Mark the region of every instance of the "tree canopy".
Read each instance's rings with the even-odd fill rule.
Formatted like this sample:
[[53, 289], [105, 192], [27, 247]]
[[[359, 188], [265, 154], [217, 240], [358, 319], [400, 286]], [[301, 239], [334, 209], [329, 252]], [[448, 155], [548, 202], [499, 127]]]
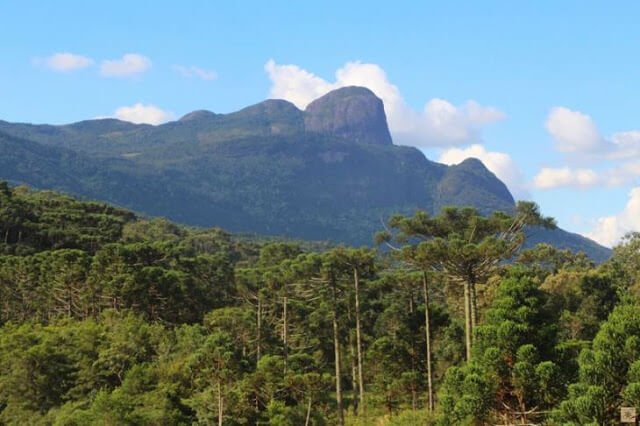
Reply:
[[583, 255], [543, 245], [520, 251], [530, 225], [554, 226], [533, 204], [525, 203], [512, 215], [481, 216], [473, 209], [445, 209], [438, 217], [419, 212], [412, 217], [394, 216], [381, 240], [394, 248], [390, 250], [333, 246], [233, 235], [219, 229], [188, 228], [162, 219], [143, 218], [120, 208], [75, 200], [61, 194], [0, 186], [0, 425], [158, 424], [287, 425], [376, 424], [610, 424], [618, 420], [620, 407], [640, 404], [640, 368], [637, 234], [625, 239], [608, 262], [596, 266]]

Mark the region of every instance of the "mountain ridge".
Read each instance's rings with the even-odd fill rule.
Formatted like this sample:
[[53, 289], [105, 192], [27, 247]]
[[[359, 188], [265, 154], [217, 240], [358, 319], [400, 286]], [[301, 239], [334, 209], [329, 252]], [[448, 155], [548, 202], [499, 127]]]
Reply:
[[[485, 215], [496, 210], [510, 211], [515, 203], [506, 186], [477, 159], [469, 159], [457, 165], [449, 166], [430, 161], [416, 148], [392, 145], [382, 101], [367, 89], [348, 87], [332, 92], [314, 101], [303, 111], [285, 100], [267, 100], [229, 114], [218, 114], [204, 110], [194, 111], [177, 120], [156, 126], [129, 123], [113, 119], [89, 120], [58, 126], [0, 122], [1, 178], [45, 189], [56, 189], [94, 199], [107, 201], [143, 213], [160, 216], [191, 225], [224, 227], [232, 231], [369, 245], [383, 218], [395, 213], [409, 214], [420, 208], [433, 214], [446, 205], [472, 205]], [[576, 247], [585, 246], [598, 261], [607, 256], [607, 249], [562, 235]]]

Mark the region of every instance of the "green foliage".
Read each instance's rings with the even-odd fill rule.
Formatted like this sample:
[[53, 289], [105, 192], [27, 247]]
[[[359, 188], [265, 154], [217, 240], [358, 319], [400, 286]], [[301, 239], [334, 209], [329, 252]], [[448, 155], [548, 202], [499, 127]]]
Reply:
[[162, 242], [152, 243], [147, 242], [123, 245], [119, 243], [105, 245], [92, 257], [80, 250], [59, 250], [43, 252], [32, 256], [20, 257], [10, 256], [0, 257], [0, 281], [3, 285], [0, 291], [5, 295], [0, 320], [4, 321], [34, 317], [46, 320], [63, 316], [79, 318], [94, 316], [105, 309], [130, 309], [145, 314], [151, 319], [162, 319], [173, 323], [199, 321], [207, 310], [226, 304], [232, 296], [233, 266], [224, 253], [198, 255], [194, 257], [183, 257], [177, 247]]
[[5, 182], [0, 181], [0, 254], [7, 253], [24, 254], [53, 249], [74, 248], [93, 253], [103, 244], [116, 241], [121, 238], [124, 226], [136, 218], [131, 212], [95, 202], [81, 202], [69, 197], [46, 191], [32, 193], [23, 187], [10, 189]]
[[517, 259], [517, 262], [539, 270], [539, 274], [543, 277], [547, 274], [551, 273], [555, 274], [562, 270], [587, 270], [594, 267], [593, 261], [583, 252], [575, 254], [571, 251], [567, 249], [559, 249], [549, 244], [541, 243], [532, 248], [520, 252]]
[[601, 324], [619, 301], [620, 294], [619, 281], [615, 279], [608, 273], [592, 270], [583, 271], [563, 270], [556, 274], [547, 277], [542, 285], [543, 289], [552, 295], [548, 301], [550, 308], [560, 316], [559, 326], [564, 340], [577, 342], [593, 340]]
[[[341, 405], [348, 424], [467, 424], [555, 420], [566, 423], [611, 422], [619, 405], [640, 403], [640, 355], [635, 266], [635, 240], [632, 236], [617, 250], [613, 261], [595, 268], [581, 256], [543, 246], [522, 255], [518, 263], [487, 268], [478, 296], [478, 315], [472, 361], [464, 364], [464, 326], [459, 302], [459, 286], [438, 272], [423, 270], [446, 261], [474, 264], [480, 257], [501, 259], [503, 247], [494, 234], [514, 218], [501, 214], [483, 218], [472, 209], [448, 209], [440, 219], [419, 214], [410, 219], [416, 236], [428, 237], [414, 249], [405, 249], [403, 261], [368, 248], [331, 247], [234, 236], [219, 229], [191, 229], [160, 219], [140, 219], [126, 211], [0, 184], [0, 225], [8, 237], [0, 255], [0, 423], [9, 425], [164, 424], [222, 424], [322, 425], [339, 423], [337, 384], [341, 384]], [[427, 412], [426, 326], [423, 280], [426, 276], [437, 414]], [[359, 397], [358, 348], [362, 348], [364, 412]], [[445, 256], [423, 248], [439, 239], [446, 243]], [[532, 205], [521, 205], [525, 221], [538, 214]], [[552, 420], [538, 413], [557, 408]]]
[[[138, 396], [150, 382], [140, 377], [148, 371], [146, 366], [156, 355], [163, 342], [165, 330], [159, 325], [150, 324], [136, 316], [105, 314], [99, 322], [88, 320], [82, 322], [66, 321], [46, 326], [30, 323], [19, 325], [5, 325], [0, 336], [0, 401], [3, 401], [4, 410], [0, 410], [0, 420], [9, 424], [24, 424], [27, 419], [50, 416], [59, 417], [66, 420], [59, 424], [80, 424], [87, 419], [106, 418], [111, 411], [116, 415], [120, 410], [129, 414], [138, 409], [149, 409], [149, 401], [140, 400]], [[126, 391], [134, 398], [121, 397]]]
[[608, 267], [609, 273], [617, 278], [622, 283], [621, 287], [640, 298], [640, 232], [633, 232], [628, 234], [624, 237], [619, 245], [614, 248], [614, 252]]
[[637, 406], [640, 402], [640, 306], [636, 303], [624, 303], [614, 309], [607, 320], [603, 323], [590, 348], [584, 349], [579, 356], [579, 381], [569, 386], [568, 398], [561, 404], [557, 414], [558, 421], [568, 424], [612, 424], [619, 416], [619, 406]]
[[563, 375], [556, 361], [554, 319], [544, 310], [545, 296], [530, 278], [516, 271], [515, 276], [506, 278], [499, 286], [491, 308], [487, 311], [485, 323], [478, 327], [474, 356], [471, 362], [461, 367], [452, 367], [447, 371], [439, 398], [441, 414], [439, 422], [443, 424], [459, 424], [480, 421], [525, 422], [527, 418], [536, 418], [536, 412], [553, 406], [563, 394]]

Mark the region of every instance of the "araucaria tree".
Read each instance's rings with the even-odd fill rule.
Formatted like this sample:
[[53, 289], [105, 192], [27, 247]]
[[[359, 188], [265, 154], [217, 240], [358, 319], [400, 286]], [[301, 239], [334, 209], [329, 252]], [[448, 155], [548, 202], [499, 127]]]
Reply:
[[546, 295], [538, 289], [535, 281], [529, 276], [516, 270], [503, 280], [498, 287], [491, 308], [487, 310], [486, 320], [477, 330], [478, 338], [473, 359], [462, 367], [452, 367], [447, 371], [441, 390], [439, 401], [441, 414], [437, 422], [441, 425], [474, 424], [487, 424], [529, 424], [534, 417], [538, 419], [540, 411], [546, 411], [557, 402], [563, 391], [563, 374], [557, 362], [555, 319], [546, 308]]
[[486, 280], [501, 262], [514, 256], [525, 241], [527, 227], [538, 226], [552, 228], [556, 226], [553, 219], [542, 216], [536, 203], [522, 201], [517, 204], [513, 216], [499, 211], [489, 216], [482, 216], [475, 208], [460, 208], [450, 207], [444, 208], [438, 216], [433, 217], [422, 211], [418, 211], [411, 217], [395, 215], [389, 220], [388, 229], [376, 235], [376, 242], [392, 244], [393, 240], [405, 246], [396, 249], [402, 250], [402, 258], [410, 260], [424, 270], [434, 270], [442, 273], [452, 281], [461, 283], [464, 288], [465, 338], [467, 360], [471, 359], [473, 332], [478, 320], [476, 289], [476, 285]]
[[355, 318], [357, 366], [358, 397], [360, 405], [360, 412], [364, 414], [365, 410], [363, 368], [363, 348], [362, 337], [360, 287], [361, 289], [361, 279], [370, 277], [373, 273], [375, 269], [375, 254], [372, 250], [365, 248], [358, 249], [344, 248], [340, 247], [332, 252], [337, 263], [343, 267], [343, 271], [345, 275], [353, 277], [353, 294]]
[[587, 348], [582, 351], [578, 360], [579, 366], [579, 381], [569, 386], [567, 400], [561, 403], [556, 415], [558, 421], [568, 425], [591, 424], [616, 424], [621, 406], [638, 407], [640, 403], [640, 306], [635, 299], [630, 297], [613, 310], [606, 322], [604, 322], [594, 340], [591, 348]]

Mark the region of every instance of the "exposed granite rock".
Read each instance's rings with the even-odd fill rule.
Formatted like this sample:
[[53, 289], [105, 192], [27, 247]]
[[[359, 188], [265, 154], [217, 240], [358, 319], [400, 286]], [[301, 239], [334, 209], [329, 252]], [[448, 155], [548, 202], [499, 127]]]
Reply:
[[352, 86], [335, 90], [317, 99], [308, 105], [305, 112], [304, 129], [308, 132], [339, 136], [360, 143], [365, 143], [379, 145], [392, 145], [392, 140], [387, 124], [383, 103], [372, 91], [366, 88]]

